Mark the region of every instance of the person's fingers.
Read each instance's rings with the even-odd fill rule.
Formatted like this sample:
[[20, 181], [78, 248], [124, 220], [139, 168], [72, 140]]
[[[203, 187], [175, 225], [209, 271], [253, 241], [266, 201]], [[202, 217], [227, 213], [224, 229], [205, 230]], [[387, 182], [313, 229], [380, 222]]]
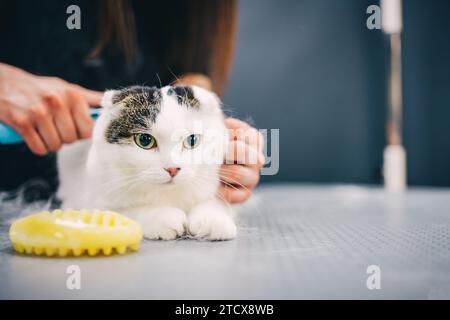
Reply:
[[20, 133], [23, 138], [25, 142], [32, 152], [36, 154], [41, 156], [45, 155], [49, 152], [48, 151], [44, 143], [39, 135], [34, 128], [29, 130], [27, 130], [20, 132]]
[[50, 110], [50, 107], [44, 103], [40, 103], [42, 104], [37, 104], [30, 107], [29, 110], [32, 116], [33, 121], [38, 132], [42, 139], [48, 151], [55, 152], [61, 147], [62, 143], [53, 121], [53, 117]]
[[250, 125], [247, 123], [241, 120], [234, 118], [226, 118], [224, 122], [225, 122], [226, 127], [229, 129], [235, 130], [236, 129], [245, 129], [250, 128]]
[[93, 128], [93, 121], [90, 114], [89, 107], [88, 103], [76, 91], [70, 90], [66, 94], [66, 98], [69, 104], [69, 108], [73, 118], [74, 123], [78, 133], [78, 137], [81, 139], [89, 138], [91, 136]]
[[48, 151], [44, 143], [41, 138], [36, 131], [32, 124], [29, 120], [25, 114], [15, 114], [10, 124], [12, 128], [20, 134], [31, 151], [36, 154], [41, 156], [46, 155]]
[[248, 166], [253, 167], [260, 168], [260, 156], [258, 151], [253, 147], [240, 140], [230, 141], [225, 157], [225, 164], [239, 164]]
[[232, 118], [229, 118], [225, 120], [226, 127], [229, 129], [230, 136], [230, 140], [241, 140], [246, 142], [250, 144], [258, 145], [258, 141], [260, 138], [259, 131], [252, 127], [248, 124], [240, 120]]
[[103, 92], [96, 91], [84, 88], [80, 86], [76, 87], [81, 95], [89, 106], [95, 107], [99, 107], [103, 96]]
[[227, 183], [238, 186], [242, 186], [251, 189], [255, 187], [258, 184], [260, 176], [258, 171], [252, 168], [247, 167], [240, 165], [222, 165], [220, 172], [220, 178]]
[[264, 145], [264, 137], [259, 130], [252, 127], [247, 123], [238, 119], [232, 118], [225, 119], [225, 124], [229, 131], [230, 136], [230, 140], [241, 140], [257, 149], [259, 151], [258, 158], [259, 165], [263, 167], [265, 160], [263, 153]]
[[262, 134], [256, 129], [252, 127], [248, 127], [247, 129], [239, 129], [233, 130], [233, 136], [230, 140], [239, 140], [244, 142], [248, 145], [254, 148], [258, 151], [258, 157], [257, 155], [258, 164], [261, 168], [264, 165], [265, 159], [263, 152], [264, 146], [264, 138]]
[[51, 109], [54, 117], [54, 122], [62, 142], [67, 143], [71, 143], [77, 141], [77, 131], [68, 106], [64, 101], [59, 95], [53, 95], [45, 97], [45, 98], [52, 107]]
[[221, 185], [218, 192], [219, 192], [219, 197], [226, 201], [230, 203], [239, 203], [243, 202], [248, 199], [251, 195], [251, 191], [247, 189], [243, 188], [237, 188], [225, 185]]
[[264, 146], [264, 138], [262, 134], [256, 129], [252, 127], [250, 127], [246, 129], [240, 129], [234, 130], [234, 140], [240, 140], [245, 142], [257, 148], [257, 150], [262, 151]]

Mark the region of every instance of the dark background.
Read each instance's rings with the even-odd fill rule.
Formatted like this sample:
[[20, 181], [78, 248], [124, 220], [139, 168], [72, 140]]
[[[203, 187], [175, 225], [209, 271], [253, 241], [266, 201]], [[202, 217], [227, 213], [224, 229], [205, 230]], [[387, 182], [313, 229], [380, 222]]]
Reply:
[[[227, 108], [234, 110], [233, 114], [245, 119], [251, 117], [259, 128], [280, 128], [280, 169], [278, 175], [264, 177], [263, 181], [341, 182], [381, 184], [382, 155], [385, 142], [384, 124], [386, 104], [386, 65], [389, 53], [386, 39], [380, 30], [366, 29], [367, 7], [379, 1], [347, 0], [343, 1], [329, 0], [247, 0], [240, 2], [239, 33], [237, 49], [231, 82], [225, 101]], [[403, 51], [404, 121], [404, 141], [408, 155], [408, 177], [410, 185], [450, 186], [450, 0], [407, 0], [403, 4], [404, 18]]]

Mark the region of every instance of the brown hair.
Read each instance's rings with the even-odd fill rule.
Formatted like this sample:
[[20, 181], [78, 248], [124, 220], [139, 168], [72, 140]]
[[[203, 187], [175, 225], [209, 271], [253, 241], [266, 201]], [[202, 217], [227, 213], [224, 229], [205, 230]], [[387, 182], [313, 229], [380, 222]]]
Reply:
[[[211, 78], [214, 90], [219, 94], [223, 94], [230, 70], [233, 56], [237, 21], [237, 7], [236, 0], [171, 0], [169, 4], [164, 1], [153, 4], [147, 22], [152, 26], [149, 30], [145, 30], [146, 40], [155, 44], [151, 47], [162, 69], [167, 68], [177, 76], [187, 73], [203, 73]], [[91, 58], [99, 56], [107, 46], [114, 45], [124, 54], [127, 63], [133, 63], [137, 54], [137, 29], [132, 2], [131, 0], [99, 0], [99, 16], [98, 39], [96, 44], [89, 56]]]

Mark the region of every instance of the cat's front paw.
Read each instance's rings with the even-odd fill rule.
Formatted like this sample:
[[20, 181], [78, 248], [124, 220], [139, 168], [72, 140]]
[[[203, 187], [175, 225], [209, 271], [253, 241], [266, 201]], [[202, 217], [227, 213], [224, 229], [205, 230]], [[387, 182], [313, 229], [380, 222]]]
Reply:
[[137, 221], [141, 224], [143, 232], [145, 238], [150, 239], [172, 240], [184, 234], [187, 221], [186, 214], [180, 209], [173, 207], [162, 207], [160, 208], [153, 209], [141, 214], [136, 217]]
[[229, 240], [235, 238], [237, 233], [237, 228], [234, 220], [230, 214], [214, 206], [200, 206], [195, 208], [189, 213], [188, 220], [188, 227], [187, 227], [189, 234], [196, 238], [203, 238], [209, 240]]

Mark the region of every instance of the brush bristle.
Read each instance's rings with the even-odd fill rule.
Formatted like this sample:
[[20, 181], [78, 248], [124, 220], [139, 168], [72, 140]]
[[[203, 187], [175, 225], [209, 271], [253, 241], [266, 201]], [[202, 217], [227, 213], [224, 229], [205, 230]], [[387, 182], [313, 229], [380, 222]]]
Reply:
[[97, 248], [45, 248], [26, 246], [18, 243], [13, 243], [13, 247], [16, 252], [24, 254], [45, 255], [50, 257], [53, 256], [58, 256], [62, 257], [71, 256], [80, 256], [86, 254], [90, 256], [104, 255], [108, 256], [115, 253], [120, 254], [124, 254], [128, 251], [137, 251], [140, 245], [139, 243], [136, 243], [125, 246]]

